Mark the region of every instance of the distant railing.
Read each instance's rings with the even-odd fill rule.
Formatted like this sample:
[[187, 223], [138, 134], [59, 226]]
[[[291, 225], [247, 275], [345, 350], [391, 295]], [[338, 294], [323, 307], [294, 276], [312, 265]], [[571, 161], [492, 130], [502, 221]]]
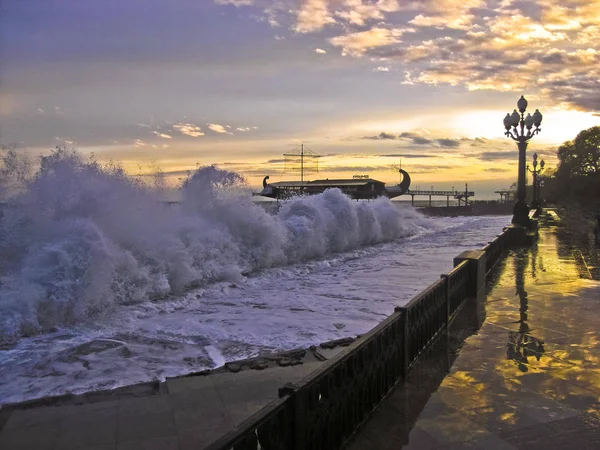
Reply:
[[496, 237], [493, 241], [489, 242], [486, 246], [482, 248], [486, 253], [486, 273], [489, 273], [493, 267], [501, 258], [506, 251], [510, 248], [513, 243], [512, 240], [511, 235], [508, 230], [504, 230], [501, 234]]
[[[477, 283], [477, 273], [472, 265], [478, 262], [466, 260], [456, 265], [454, 269], [420, 293], [404, 306], [396, 308], [393, 314], [299, 382], [287, 384], [280, 390], [280, 398], [274, 401], [207, 448], [209, 450], [294, 450], [314, 449], [331, 450], [339, 448], [347, 441], [354, 431], [400, 380], [404, 379], [421, 354], [444, 332], [473, 289], [472, 283]], [[487, 274], [511, 244], [511, 235], [506, 230], [484, 248], [486, 260], [485, 269]]]
[[448, 302], [448, 317], [450, 321], [453, 318], [466, 297], [467, 295], [467, 289], [469, 278], [469, 263], [465, 260], [459, 264], [450, 272], [446, 275], [442, 275], [442, 278], [447, 278]]

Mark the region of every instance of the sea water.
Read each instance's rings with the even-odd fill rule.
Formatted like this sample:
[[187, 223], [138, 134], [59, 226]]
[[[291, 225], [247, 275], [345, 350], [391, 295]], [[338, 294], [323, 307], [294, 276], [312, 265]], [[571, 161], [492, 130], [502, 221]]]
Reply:
[[366, 332], [453, 266], [452, 258], [465, 249], [481, 248], [510, 221], [507, 216], [487, 217], [426, 218], [408, 205], [398, 205], [386, 199], [356, 203], [334, 188], [321, 195], [286, 201], [275, 215], [268, 213], [239, 188], [239, 176], [213, 167], [202, 167], [183, 184], [181, 204], [163, 205], [156, 191], [129, 178], [120, 168], [85, 161], [74, 153], [62, 153], [45, 160], [39, 172], [3, 208], [0, 241], [2, 258], [0, 288], [0, 404], [48, 396], [112, 388], [220, 366], [228, 361], [309, 345]]

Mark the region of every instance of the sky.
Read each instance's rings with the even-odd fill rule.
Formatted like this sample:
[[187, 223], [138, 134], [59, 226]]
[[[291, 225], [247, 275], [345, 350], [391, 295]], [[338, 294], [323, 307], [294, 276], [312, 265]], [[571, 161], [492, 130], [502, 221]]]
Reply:
[[469, 188], [484, 195], [508, 186], [517, 178], [517, 145], [504, 136], [503, 117], [514, 109], [519, 96], [526, 95], [532, 114], [538, 107], [544, 116], [541, 133], [530, 141], [528, 161], [536, 151], [551, 169], [556, 166], [556, 147], [586, 128], [600, 124], [600, 0], [53, 0], [0, 0], [0, 143], [37, 155], [62, 144], [100, 159], [118, 161], [132, 174], [146, 174], [158, 167], [174, 183], [199, 165], [214, 164], [240, 173], [257, 189], [266, 174], [272, 181], [297, 180], [301, 175], [285, 166], [283, 154], [296, 152], [301, 144], [318, 155], [318, 173], [308, 173], [305, 178], [342, 178], [360, 174], [394, 184], [400, 180], [392, 165], [400, 165], [412, 175], [413, 187], [443, 189], [469, 182]]

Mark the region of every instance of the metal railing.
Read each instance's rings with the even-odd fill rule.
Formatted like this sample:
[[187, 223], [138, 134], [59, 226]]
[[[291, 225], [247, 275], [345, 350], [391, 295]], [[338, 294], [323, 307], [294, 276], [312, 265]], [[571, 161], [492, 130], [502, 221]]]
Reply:
[[405, 350], [403, 356], [404, 372], [405, 376], [419, 355], [434, 340], [438, 333], [444, 329], [448, 322], [448, 309], [447, 280], [442, 278], [424, 290], [404, 306], [395, 308], [395, 310], [404, 314]]
[[494, 266], [501, 258], [505, 252], [509, 249], [512, 244], [511, 234], [506, 229], [492, 241], [482, 248], [486, 253], [486, 273], [489, 273]]

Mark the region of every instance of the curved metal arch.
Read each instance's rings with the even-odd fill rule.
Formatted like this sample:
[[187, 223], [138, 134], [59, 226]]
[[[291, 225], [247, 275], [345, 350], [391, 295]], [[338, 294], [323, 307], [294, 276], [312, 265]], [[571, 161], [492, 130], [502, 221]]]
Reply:
[[399, 171], [402, 175], [403, 176], [402, 181], [399, 185], [399, 188], [401, 192], [400, 196], [401, 195], [407, 192], [409, 189], [411, 183], [411, 179], [409, 173], [402, 169], [399, 169]]

